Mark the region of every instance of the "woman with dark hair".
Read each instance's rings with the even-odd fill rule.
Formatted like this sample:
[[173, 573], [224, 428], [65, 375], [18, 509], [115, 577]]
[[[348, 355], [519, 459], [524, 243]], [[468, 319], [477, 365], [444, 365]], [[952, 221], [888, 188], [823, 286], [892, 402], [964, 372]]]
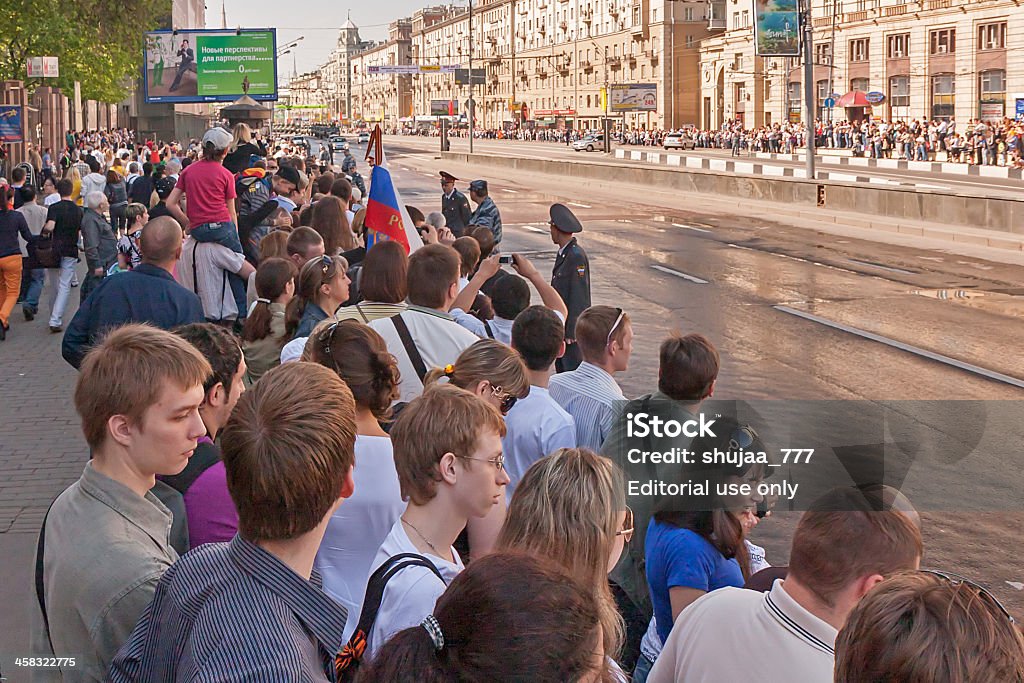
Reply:
[[126, 214], [128, 203], [128, 197], [126, 185], [124, 179], [117, 170], [112, 169], [107, 172], [104, 192], [109, 204], [109, 222], [117, 237], [121, 236], [128, 225]]
[[297, 270], [293, 262], [285, 258], [268, 258], [262, 261], [255, 274], [256, 299], [244, 324], [242, 332], [242, 347], [247, 366], [246, 383], [251, 386], [265, 373], [280, 363], [280, 351], [289, 339], [285, 327], [285, 315], [287, 304], [293, 299], [295, 291], [294, 280]]
[[379, 650], [371, 665], [360, 672], [357, 682], [428, 683], [515, 681], [535, 683], [573, 683], [603, 679], [604, 662], [600, 655], [600, 634], [598, 610], [590, 593], [546, 559], [515, 553], [499, 553], [478, 559], [461, 572], [438, 600], [433, 615], [427, 617], [422, 625], [401, 631]]
[[5, 340], [9, 325], [9, 318], [19, 296], [22, 274], [22, 259], [20, 245], [18, 239], [19, 234], [29, 244], [35, 241], [23, 214], [12, 209], [13, 193], [10, 185], [2, 184], [0, 188], [0, 341]]
[[[765, 464], [752, 464], [745, 457], [739, 465], [721, 462], [724, 458], [719, 454], [717, 463], [691, 465], [684, 470], [691, 481], [707, 482], [708, 493], [682, 498], [675, 508], [656, 512], [648, 525], [645, 544], [646, 572], [654, 614], [658, 651], [668, 637], [677, 616], [688, 606], [704, 594], [726, 586], [742, 587], [751, 574], [751, 556], [745, 538], [744, 516], [763, 500], [756, 488], [769, 472]], [[700, 463], [705, 453], [731, 454], [767, 452], [766, 447], [751, 427], [743, 425], [730, 417], [716, 418], [715, 434], [694, 438], [689, 447]], [[653, 663], [646, 647], [638, 662], [633, 681], [645, 681]], [[747, 484], [752, 492], [748, 495], [719, 496], [718, 485]]]
[[332, 196], [325, 196], [313, 205], [310, 226], [323, 237], [325, 246], [325, 253], [332, 256], [358, 248], [345, 213], [345, 204], [339, 199]]
[[325, 255], [311, 259], [303, 265], [299, 275], [296, 296], [288, 303], [285, 319], [287, 336], [292, 339], [310, 336], [316, 324], [333, 314], [341, 304], [348, 299], [350, 281], [347, 275], [347, 264], [341, 257]]
[[310, 342], [310, 360], [336, 372], [351, 389], [356, 405], [356, 430], [354, 479], [356, 492], [333, 513], [314, 564], [322, 575], [324, 590], [348, 609], [349, 617], [345, 634], [346, 641], [355, 629], [372, 564], [379, 548], [406, 507], [395, 466], [391, 439], [380, 425], [380, 421], [390, 419], [390, 404], [398, 397], [399, 374], [396, 360], [379, 334], [369, 327], [352, 319], [319, 325]]
[[335, 315], [339, 320], [354, 319], [366, 323], [378, 319], [391, 317], [407, 309], [405, 301], [408, 294], [407, 274], [408, 270], [408, 256], [403, 246], [395, 241], [384, 241], [375, 245], [367, 253], [365, 259], [356, 273], [356, 279], [353, 294], [361, 299], [358, 303], [339, 309]]

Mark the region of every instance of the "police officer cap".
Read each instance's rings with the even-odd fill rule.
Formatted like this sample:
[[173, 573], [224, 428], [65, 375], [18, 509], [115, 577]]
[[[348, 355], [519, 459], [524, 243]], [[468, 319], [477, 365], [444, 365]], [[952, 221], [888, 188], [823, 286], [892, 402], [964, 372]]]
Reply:
[[575, 233], [582, 232], [583, 226], [570, 209], [564, 205], [559, 203], [555, 203], [550, 208], [550, 220], [559, 231], [567, 233]]
[[486, 192], [488, 188], [487, 181], [483, 180], [473, 180], [469, 185], [469, 190], [479, 192], [481, 191]]
[[445, 171], [440, 171], [439, 174], [442, 180], [448, 182], [452, 182], [460, 180], [451, 174]]

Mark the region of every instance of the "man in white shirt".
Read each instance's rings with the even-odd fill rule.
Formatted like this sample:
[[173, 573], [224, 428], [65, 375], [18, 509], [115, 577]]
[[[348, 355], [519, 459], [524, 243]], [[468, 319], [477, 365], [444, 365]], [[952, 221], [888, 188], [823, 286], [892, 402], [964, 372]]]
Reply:
[[370, 658], [394, 634], [406, 628], [419, 625], [426, 616], [432, 613], [437, 599], [465, 565], [452, 544], [471, 518], [484, 518], [499, 503], [509, 479], [503, 468], [501, 437], [505, 436], [505, 425], [497, 409], [471, 393], [450, 385], [442, 385], [432, 388], [411, 402], [398, 416], [391, 431], [395, 464], [403, 496], [410, 500], [406, 509], [382, 544], [373, 563], [374, 571], [396, 554], [413, 553], [423, 556], [435, 566], [441, 577], [426, 567], [414, 566], [400, 570], [387, 582], [376, 619], [368, 638], [367, 654]]
[[854, 607], [871, 588], [893, 573], [918, 569], [923, 549], [918, 516], [904, 496], [887, 487], [860, 488], [834, 488], [815, 501], [801, 518], [793, 538], [787, 578], [776, 580], [769, 593], [726, 587], [703, 595], [680, 613], [662, 652], [646, 680], [650, 683], [712, 683], [750, 680], [831, 683], [833, 679], [835, 637]]
[[[19, 235], [19, 243], [23, 258], [22, 297], [21, 302], [24, 316], [26, 320], [32, 320], [37, 312], [39, 300], [45, 284], [46, 268], [27, 268], [30, 262], [27, 242]], [[35, 201], [36, 193], [34, 187], [26, 186], [21, 190], [24, 203], [16, 210], [23, 215], [32, 235], [37, 236], [41, 233], [47, 217], [47, 209]], [[59, 200], [59, 193], [52, 194]]]
[[511, 332], [511, 345], [523, 358], [530, 383], [530, 393], [514, 405], [506, 417], [507, 434], [503, 440], [507, 468], [511, 482], [506, 489], [510, 500], [519, 481], [533, 463], [559, 449], [576, 447], [576, 431], [574, 419], [550, 397], [548, 386], [554, 367], [554, 362], [565, 351], [563, 318], [557, 313], [543, 306], [531, 306], [522, 311], [515, 319]]
[[182, 252], [178, 262], [177, 277], [179, 283], [199, 296], [203, 306], [204, 313], [208, 321], [222, 323], [234, 323], [239, 318], [239, 312], [228, 278], [228, 273], [235, 273], [245, 280], [254, 270], [253, 266], [245, 260], [244, 255], [218, 243], [198, 243], [189, 235], [182, 244]]
[[591, 306], [582, 313], [577, 321], [575, 337], [584, 360], [576, 370], [555, 375], [551, 378], [549, 388], [551, 397], [574, 418], [576, 424], [577, 446], [599, 451], [612, 428], [617, 401], [624, 401], [625, 397], [614, 378], [614, 374], [627, 370], [632, 350], [633, 333], [628, 315], [622, 309], [605, 306]]
[[392, 317], [372, 321], [368, 324], [383, 337], [389, 350], [397, 358], [401, 377], [399, 401], [410, 401], [424, 391], [422, 377], [432, 368], [454, 363], [461, 352], [477, 341], [478, 337], [456, 323], [448, 311], [457, 294], [460, 263], [459, 255], [450, 247], [438, 244], [430, 244], [419, 249], [410, 256], [408, 267], [408, 310]]
[[513, 322], [518, 315], [530, 305], [531, 295], [527, 280], [534, 285], [544, 305], [556, 313], [564, 321], [567, 314], [567, 308], [558, 292], [546, 281], [529, 259], [521, 254], [513, 254], [513, 267], [522, 277], [507, 273], [496, 280], [490, 291], [491, 301], [495, 314], [494, 318], [485, 322], [465, 312], [471, 308], [479, 289], [500, 269], [497, 254], [484, 259], [473, 278], [460, 292], [451, 309], [451, 314], [457, 322], [481, 338], [492, 338], [510, 345]]

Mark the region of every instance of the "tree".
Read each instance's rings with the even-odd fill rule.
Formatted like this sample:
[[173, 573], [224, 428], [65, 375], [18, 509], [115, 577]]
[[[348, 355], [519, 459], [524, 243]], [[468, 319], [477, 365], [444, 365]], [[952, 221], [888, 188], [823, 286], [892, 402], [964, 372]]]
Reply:
[[[77, 0], [73, 3], [38, 2], [27, 0], [5, 0], [0, 6], [0, 23], [9, 42], [6, 47], [0, 47], [0, 79], [24, 80], [30, 90], [42, 84], [58, 86], [69, 92], [76, 80], [81, 83], [83, 98], [116, 103], [125, 96], [143, 61], [143, 34], [161, 25], [170, 26], [171, 0], [127, 0], [115, 3], [108, 0]], [[60, 77], [56, 79], [28, 79], [26, 70], [27, 58], [36, 56], [58, 56], [60, 60]]]

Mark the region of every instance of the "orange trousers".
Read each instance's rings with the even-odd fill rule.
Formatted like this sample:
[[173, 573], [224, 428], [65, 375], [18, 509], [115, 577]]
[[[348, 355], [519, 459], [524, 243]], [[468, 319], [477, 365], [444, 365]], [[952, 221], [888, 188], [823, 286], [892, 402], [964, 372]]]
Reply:
[[0, 321], [4, 326], [8, 325], [10, 316], [19, 296], [22, 270], [22, 258], [20, 254], [0, 258]]

